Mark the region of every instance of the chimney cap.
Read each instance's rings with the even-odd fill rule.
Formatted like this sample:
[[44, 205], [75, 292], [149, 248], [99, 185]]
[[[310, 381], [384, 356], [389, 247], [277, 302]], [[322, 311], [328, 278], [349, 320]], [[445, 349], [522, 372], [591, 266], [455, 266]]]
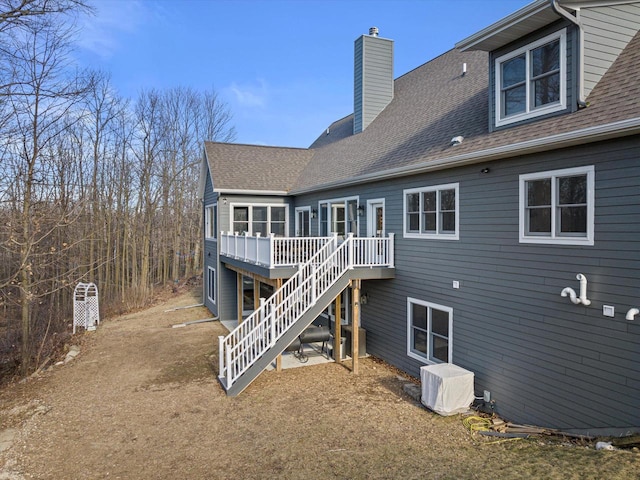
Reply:
[[369, 35], [372, 36], [378, 36], [379, 31], [378, 27], [373, 26], [375, 27], [369, 27]]

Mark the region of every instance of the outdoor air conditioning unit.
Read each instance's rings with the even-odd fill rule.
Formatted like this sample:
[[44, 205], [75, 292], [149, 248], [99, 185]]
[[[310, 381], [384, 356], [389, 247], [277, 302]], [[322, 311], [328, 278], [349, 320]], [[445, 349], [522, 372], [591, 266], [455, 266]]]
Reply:
[[474, 399], [474, 373], [452, 364], [439, 364], [424, 366], [420, 368], [422, 389], [421, 402], [428, 408], [443, 416], [448, 416], [467, 411]]

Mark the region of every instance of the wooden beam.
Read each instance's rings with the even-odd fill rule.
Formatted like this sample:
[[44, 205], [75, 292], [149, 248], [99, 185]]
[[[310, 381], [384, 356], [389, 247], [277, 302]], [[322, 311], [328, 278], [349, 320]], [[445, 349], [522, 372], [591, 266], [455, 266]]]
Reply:
[[260, 306], [260, 280], [259, 280], [255, 277], [254, 276], [253, 283], [253, 302], [254, 310], [257, 310]]
[[226, 264], [226, 268], [235, 272], [251, 278], [258, 279], [262, 283], [276, 287], [278, 281], [282, 282], [282, 279], [277, 278], [275, 279], [268, 278], [245, 269], [240, 268], [232, 265]]
[[243, 308], [243, 276], [241, 272], [237, 272], [237, 319], [239, 325], [243, 320], [242, 316]]
[[359, 356], [359, 334], [360, 312], [360, 302], [361, 280], [357, 279], [352, 281], [352, 324], [351, 341], [352, 373], [358, 374], [359, 370], [359, 364], [358, 360]]
[[340, 363], [342, 362], [341, 353], [341, 298], [342, 292], [335, 298], [334, 305], [335, 320], [334, 325], [334, 358], [335, 362]]

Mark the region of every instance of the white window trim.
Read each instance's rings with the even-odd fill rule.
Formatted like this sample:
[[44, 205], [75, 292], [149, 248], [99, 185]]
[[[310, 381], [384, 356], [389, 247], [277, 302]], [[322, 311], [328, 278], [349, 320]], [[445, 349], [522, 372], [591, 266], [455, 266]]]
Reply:
[[383, 209], [382, 228], [383, 232], [383, 236], [386, 236], [386, 209], [385, 198], [379, 198], [377, 199], [371, 199], [367, 200], [367, 208], [366, 212], [367, 224], [367, 236], [371, 237], [375, 236], [375, 219], [371, 217], [373, 205], [377, 204], [381, 204]]
[[431, 333], [431, 322], [429, 317], [427, 328], [428, 333], [427, 350], [427, 356], [424, 356], [421, 352], [417, 352], [412, 349], [412, 336], [413, 332], [412, 325], [412, 304], [417, 304], [431, 309], [435, 309], [445, 311], [449, 314], [448, 357], [447, 363], [452, 363], [453, 343], [453, 308], [425, 301], [410, 297], [407, 297], [407, 355], [412, 358], [420, 361], [425, 364], [430, 364], [442, 363], [431, 360], [431, 344], [429, 336]]
[[[422, 238], [444, 240], [459, 240], [460, 203], [459, 200], [459, 183], [438, 185], [427, 187], [422, 187], [403, 190], [403, 238]], [[455, 190], [455, 231], [453, 234], [445, 233], [431, 233], [409, 232], [407, 220], [407, 195], [413, 193], [421, 193], [434, 191], [438, 192], [444, 190], [451, 190]], [[437, 225], [440, 226], [440, 196], [436, 194], [438, 206], [436, 217]], [[422, 226], [422, 211], [420, 211], [420, 223]], [[420, 196], [420, 205], [422, 205], [422, 196]]]
[[[593, 165], [590, 166], [571, 168], [519, 175], [519, 243], [551, 244], [564, 245], [583, 245], [590, 246], [594, 245], [595, 186], [595, 170]], [[583, 175], [587, 174], [587, 231], [585, 237], [561, 236], [557, 235], [556, 229], [557, 225], [556, 218], [557, 207], [556, 198], [556, 178], [567, 176]], [[527, 181], [548, 178], [552, 178], [551, 223], [551, 236], [526, 235], [526, 204], [527, 194], [525, 186]]]
[[357, 213], [357, 208], [361, 205], [360, 203], [359, 196], [353, 196], [349, 197], [343, 197], [331, 199], [325, 199], [318, 201], [318, 222], [322, 221], [321, 214], [321, 204], [328, 204], [330, 208], [327, 208], [327, 216], [328, 214], [327, 223], [328, 235], [331, 236], [334, 232], [332, 231], [333, 225], [332, 210], [331, 205], [339, 203], [343, 203], [345, 210], [345, 221], [346, 223], [347, 206], [347, 202], [355, 200], [357, 204], [356, 209], [356, 232], [351, 232], [355, 236], [359, 236], [360, 226], [360, 218]]
[[[207, 266], [209, 275], [207, 277], [207, 297], [210, 302], [215, 305], [216, 303], [217, 284], [216, 269], [210, 266]], [[213, 292], [213, 299], [210, 295], [212, 289], [210, 282], [211, 276], [212, 274], [214, 279]]]
[[299, 237], [300, 228], [298, 214], [300, 212], [309, 212], [309, 220], [307, 225], [310, 235], [311, 233], [311, 227], [312, 223], [311, 212], [311, 206], [304, 206], [300, 207], [295, 207], [295, 217], [294, 224], [295, 232], [294, 232], [296, 237]]
[[[531, 118], [566, 109], [567, 105], [566, 84], [567, 79], [566, 44], [566, 29], [563, 29], [516, 50], [502, 56], [496, 59], [494, 68], [495, 86], [495, 125], [499, 127]], [[531, 88], [530, 75], [530, 51], [556, 39], [560, 39], [559, 49], [560, 51], [560, 99], [559, 103], [555, 103], [534, 109], [531, 109], [530, 101], [531, 97], [530, 86]], [[526, 68], [525, 72], [526, 84], [526, 108], [525, 112], [501, 118], [502, 106], [501, 83], [501, 70], [500, 66], [503, 62], [520, 55], [526, 52]]]
[[[217, 241], [217, 232], [213, 232], [213, 236], [209, 235], [211, 228], [211, 224], [212, 220], [211, 215], [216, 215], [217, 211], [217, 203], [213, 203], [205, 206], [205, 239], [211, 241]], [[217, 225], [217, 220], [215, 217], [212, 224]]]
[[234, 218], [234, 209], [238, 207], [249, 207], [248, 216], [248, 223], [249, 231], [246, 233], [250, 236], [254, 235], [252, 230], [253, 222], [253, 207], [268, 207], [267, 212], [267, 219], [266, 221], [269, 232], [271, 228], [271, 207], [285, 207], [285, 237], [288, 237], [290, 231], [289, 228], [289, 204], [265, 203], [231, 203], [230, 206], [230, 217], [229, 215], [230, 228], [233, 232]]

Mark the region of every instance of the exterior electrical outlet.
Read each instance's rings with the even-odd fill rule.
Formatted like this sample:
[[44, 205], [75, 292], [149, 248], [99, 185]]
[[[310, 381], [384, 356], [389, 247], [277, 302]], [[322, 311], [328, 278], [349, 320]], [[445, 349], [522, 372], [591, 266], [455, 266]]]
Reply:
[[490, 391], [486, 390], [484, 390], [483, 397], [484, 402], [489, 403], [491, 400], [491, 396]]

